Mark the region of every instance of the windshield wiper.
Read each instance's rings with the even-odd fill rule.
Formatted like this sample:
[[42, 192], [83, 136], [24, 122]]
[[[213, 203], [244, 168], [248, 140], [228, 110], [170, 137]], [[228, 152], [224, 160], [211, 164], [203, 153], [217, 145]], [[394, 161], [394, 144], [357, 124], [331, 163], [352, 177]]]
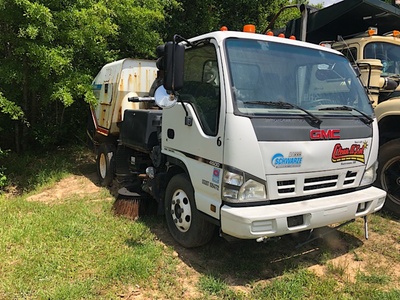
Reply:
[[303, 108], [288, 102], [280, 101], [276, 102], [272, 101], [245, 101], [244, 104], [262, 105], [267, 106], [275, 107], [285, 109], [297, 109], [302, 111], [312, 118], [310, 119], [315, 123], [319, 124], [322, 123], [322, 120], [310, 112]]
[[342, 106], [337, 106], [320, 108], [319, 110], [336, 111], [355, 111], [362, 115], [365, 118], [360, 118], [364, 123], [369, 125], [370, 124], [373, 122], [373, 118], [372, 118], [363, 112], [359, 110], [356, 108], [344, 105]]

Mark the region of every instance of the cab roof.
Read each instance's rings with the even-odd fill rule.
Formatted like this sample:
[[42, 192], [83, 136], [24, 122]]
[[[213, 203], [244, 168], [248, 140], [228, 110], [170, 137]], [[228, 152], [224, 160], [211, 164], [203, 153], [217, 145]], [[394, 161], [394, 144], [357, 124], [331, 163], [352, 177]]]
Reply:
[[[342, 36], [344, 39], [349, 38], [366, 31], [370, 27], [377, 27], [379, 35], [394, 30], [400, 30], [400, 9], [380, 0], [345, 0], [308, 14], [306, 41], [314, 43], [319, 43], [322, 41], [336, 41], [338, 35]], [[285, 35], [294, 35], [299, 39], [301, 18], [288, 22]]]

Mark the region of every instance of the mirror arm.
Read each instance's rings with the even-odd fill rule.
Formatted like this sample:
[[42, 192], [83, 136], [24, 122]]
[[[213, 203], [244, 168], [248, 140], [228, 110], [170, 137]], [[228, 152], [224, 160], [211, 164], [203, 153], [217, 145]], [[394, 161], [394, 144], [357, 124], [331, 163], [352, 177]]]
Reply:
[[177, 34], [176, 33], [173, 37], [173, 39], [174, 43], [178, 43], [182, 41], [185, 41], [189, 46], [193, 47], [194, 45], [194, 44], [190, 42], [190, 41], [183, 37]]
[[151, 97], [149, 96], [147, 97], [128, 97], [128, 102], [153, 102], [155, 101], [155, 97]]
[[175, 96], [178, 98], [178, 102], [180, 102], [185, 112], [185, 125], [190, 126], [192, 126], [193, 120], [193, 119], [189, 114], [186, 107], [184, 102], [183, 102], [179, 96], [179, 92], [178, 95]]

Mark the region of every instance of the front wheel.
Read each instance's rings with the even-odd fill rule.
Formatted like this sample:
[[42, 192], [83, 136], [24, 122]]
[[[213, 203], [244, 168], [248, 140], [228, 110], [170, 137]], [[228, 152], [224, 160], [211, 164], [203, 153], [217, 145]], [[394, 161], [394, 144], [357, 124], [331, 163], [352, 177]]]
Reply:
[[396, 139], [388, 142], [382, 145], [379, 150], [377, 177], [376, 185], [386, 191], [387, 195], [385, 203], [384, 208], [398, 216], [400, 216], [400, 139]]
[[109, 186], [112, 184], [115, 174], [115, 161], [114, 157], [115, 153], [115, 147], [110, 144], [101, 144], [98, 149], [96, 159], [97, 173], [101, 186]]
[[191, 248], [201, 246], [209, 242], [214, 234], [215, 226], [204, 219], [196, 207], [194, 199], [194, 191], [190, 181], [186, 175], [182, 174], [178, 174], [173, 177], [168, 184], [166, 191], [165, 204], [165, 212], [168, 228], [173, 238], [184, 247]]

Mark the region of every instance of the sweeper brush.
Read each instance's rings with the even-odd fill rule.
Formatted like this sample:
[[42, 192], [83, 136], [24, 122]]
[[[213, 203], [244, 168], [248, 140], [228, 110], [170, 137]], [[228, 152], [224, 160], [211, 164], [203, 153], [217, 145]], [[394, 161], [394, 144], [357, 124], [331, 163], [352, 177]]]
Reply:
[[133, 220], [135, 220], [147, 213], [148, 202], [151, 201], [148, 195], [144, 195], [139, 193], [135, 191], [131, 191], [125, 187], [118, 190], [118, 195], [113, 205], [113, 210], [115, 215], [119, 216], [123, 216]]

